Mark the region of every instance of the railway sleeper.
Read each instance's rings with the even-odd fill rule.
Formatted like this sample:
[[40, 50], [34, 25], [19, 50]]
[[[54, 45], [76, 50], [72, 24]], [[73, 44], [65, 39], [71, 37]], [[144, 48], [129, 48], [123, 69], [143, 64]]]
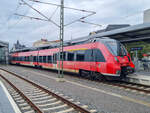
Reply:
[[34, 102], [36, 104], [42, 104], [52, 102], [58, 100], [55, 98], [51, 98], [53, 99], [41, 100]]

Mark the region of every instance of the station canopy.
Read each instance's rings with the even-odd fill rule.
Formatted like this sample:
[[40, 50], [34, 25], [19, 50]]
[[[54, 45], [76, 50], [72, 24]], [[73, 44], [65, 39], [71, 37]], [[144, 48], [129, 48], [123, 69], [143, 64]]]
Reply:
[[9, 44], [6, 42], [0, 41], [0, 47], [7, 47]]
[[96, 38], [103, 37], [110, 37], [114, 39], [118, 40], [123, 43], [133, 42], [140, 41], [149, 41], [150, 43], [150, 23], [143, 23], [145, 24], [140, 24], [127, 27], [113, 30], [99, 33], [94, 35], [91, 35], [90, 38], [91, 38], [98, 37]]

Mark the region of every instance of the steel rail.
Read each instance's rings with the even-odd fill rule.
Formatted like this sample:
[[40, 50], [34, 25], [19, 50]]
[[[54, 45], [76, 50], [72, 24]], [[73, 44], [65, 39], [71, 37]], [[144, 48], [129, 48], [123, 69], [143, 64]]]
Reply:
[[38, 113], [43, 113], [34, 103], [33, 104], [31, 100], [30, 102], [30, 99], [23, 94], [16, 86], [3, 76], [0, 74], [0, 78], [1, 77], [11, 86], [25, 99], [25, 102], [26, 100], [28, 104]]
[[[82, 113], [89, 113], [91, 112], [75, 104], [60, 96], [52, 92], [47, 89], [43, 88], [42, 86], [38, 85], [35, 83], [24, 78], [20, 76], [15, 73], [14, 73], [2, 68], [0, 68], [2, 70], [17, 77], [27, 82], [40, 89], [41, 89], [50, 95], [54, 96], [55, 97], [65, 103], [69, 106], [73, 108]], [[39, 113], [41, 113], [40, 111]]]
[[131, 84], [133, 83], [122, 82], [125, 83], [127, 83], [127, 85], [123, 85], [121, 82], [121, 84], [117, 83], [112, 84], [114, 83], [104, 83], [106, 84], [115, 86], [122, 87], [126, 89], [130, 89], [135, 90], [146, 93], [150, 94], [150, 90], [146, 90], [134, 87], [130, 86], [126, 86], [129, 84], [134, 85], [136, 85], [140, 87], [150, 88], [150, 87], [138, 84], [133, 84], [135, 83]]

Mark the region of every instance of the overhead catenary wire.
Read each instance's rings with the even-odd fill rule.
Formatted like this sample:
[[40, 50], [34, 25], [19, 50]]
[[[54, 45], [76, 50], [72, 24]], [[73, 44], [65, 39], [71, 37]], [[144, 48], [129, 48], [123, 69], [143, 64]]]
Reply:
[[[6, 30], [4, 32], [0, 33], [0, 34], [4, 34], [5, 33], [9, 30], [15, 27], [23, 18], [22, 16], [22, 18], [17, 21], [17, 22], [10, 26], [6, 27]], [[3, 24], [6, 25], [7, 25], [14, 15], [14, 13], [10, 15], [6, 21], [7, 22]], [[14, 11], [15, 12], [17, 12], [21, 5], [20, 2], [20, 0], [18, 0], [18, 2], [17, 6]], [[28, 11], [27, 10], [27, 12], [28, 12]]]
[[33, 7], [29, 4], [23, 0], [21, 0], [23, 3], [38, 13], [45, 18], [58, 27], [60, 26], [52, 20], [50, 19], [42, 13]]
[[[91, 13], [87, 15], [79, 18], [79, 19], [74, 20], [64, 25], [65, 27], [72, 24], [76, 22], [78, 22], [87, 23], [85, 22], [80, 21], [86, 18], [95, 14], [97, 13], [93, 11], [89, 11], [81, 9], [73, 8], [64, 6], [63, 8], [75, 10], [88, 13]], [[49, 5], [53, 5], [59, 7], [62, 5], [52, 3], [44, 2], [42, 2], [38, 0], [28, 0], [33, 2], [40, 3]], [[92, 24], [92, 23], [91, 22], [91, 24]], [[96, 24], [95, 23], [95, 25], [96, 25]]]
[[80, 20], [82, 19], [78, 20], [83, 23], [94, 25], [99, 26], [101, 27], [102, 25], [90, 22], [88, 22], [84, 20]]
[[42, 19], [37, 17], [27, 16], [15, 13], [15, 15], [27, 18], [39, 20], [43, 21], [47, 21], [48, 22], [50, 20], [44, 19]]
[[[6, 20], [5, 25], [9, 22], [14, 15], [15, 14], [11, 14]], [[21, 5], [20, 2], [20, 0], [18, 0], [18, 2], [17, 6], [13, 12], [17, 12], [17, 11]]]
[[49, 18], [51, 20], [53, 16], [54, 16], [59, 7], [58, 5], [52, 14]]
[[[81, 9], [73, 8], [64, 6], [64, 8], [75, 10], [89, 13], [94, 13], [92, 14], [97, 13], [93, 11], [89, 11]], [[44, 2], [42, 2], [38, 0], [28, 0], [33, 2], [40, 3], [50, 5], [60, 6], [59, 7], [62, 5], [52, 3]]]

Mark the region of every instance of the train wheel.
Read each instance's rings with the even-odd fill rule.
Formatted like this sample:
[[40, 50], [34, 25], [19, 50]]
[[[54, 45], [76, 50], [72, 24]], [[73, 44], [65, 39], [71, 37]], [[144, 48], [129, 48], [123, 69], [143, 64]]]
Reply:
[[80, 77], [85, 77], [87, 73], [83, 70], [80, 70], [79, 73]]
[[79, 76], [82, 77], [82, 70], [79, 70]]
[[89, 72], [90, 79], [95, 80], [96, 78], [96, 73], [92, 71]]
[[106, 79], [102, 74], [98, 73], [97, 72], [96, 78], [97, 80], [102, 81], [106, 81]]

